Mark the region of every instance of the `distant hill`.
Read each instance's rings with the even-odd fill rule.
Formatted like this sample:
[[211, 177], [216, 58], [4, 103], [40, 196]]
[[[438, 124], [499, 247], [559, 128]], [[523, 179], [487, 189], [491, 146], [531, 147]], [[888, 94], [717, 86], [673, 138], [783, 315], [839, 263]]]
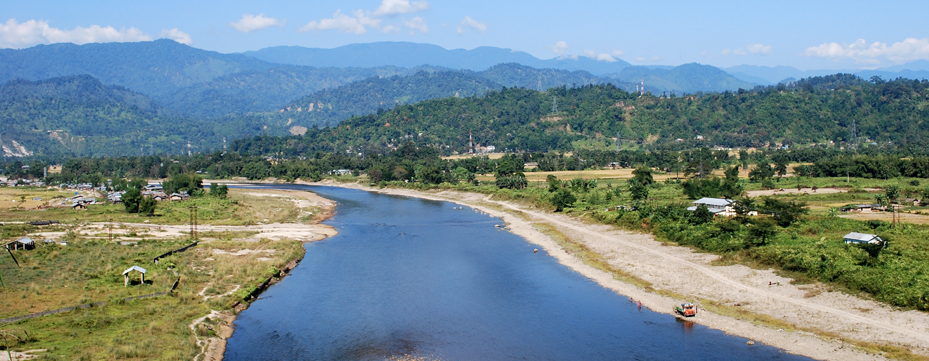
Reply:
[[599, 61], [588, 57], [562, 58], [543, 60], [524, 52], [494, 47], [480, 47], [470, 50], [458, 49], [448, 50], [437, 45], [405, 42], [376, 42], [361, 44], [352, 44], [330, 49], [289, 46], [272, 47], [241, 53], [255, 58], [274, 63], [322, 67], [365, 67], [396, 66], [410, 68], [422, 65], [431, 65], [463, 70], [481, 71], [502, 63], [516, 63], [536, 68], [547, 68], [567, 70], [581, 70], [596, 74], [617, 73], [631, 64], [619, 59], [613, 62]]
[[[484, 97], [446, 98], [398, 106], [391, 110], [352, 118], [330, 128], [309, 129], [304, 137], [261, 137], [236, 141], [234, 147], [244, 154], [268, 154], [269, 150], [295, 156], [317, 152], [356, 153], [361, 148], [370, 153], [385, 152], [409, 141], [419, 146], [432, 146], [447, 154], [467, 152], [469, 130], [480, 146], [494, 145], [497, 150], [535, 151], [585, 149], [616, 149], [616, 134], [621, 134], [623, 145], [640, 149], [689, 148], [697, 146], [764, 147], [777, 145], [846, 144], [852, 139], [859, 139], [862, 149], [869, 147], [907, 147], [923, 150], [929, 138], [929, 110], [925, 100], [929, 93], [928, 83], [901, 80], [873, 83], [849, 73], [797, 80], [791, 84], [758, 88], [744, 92], [726, 92], [684, 97], [640, 96], [609, 85], [590, 85], [574, 88], [553, 88], [544, 92], [511, 88], [488, 92]], [[552, 97], [558, 104], [557, 113], [552, 113]]]
[[[768, 67], [764, 66], [742, 65], [723, 69], [727, 72], [744, 81], [757, 83], [763, 85], [769, 85], [776, 84], [788, 78], [802, 79], [812, 77], [825, 76], [838, 73], [854, 74], [865, 79], [869, 79], [873, 76], [879, 76], [886, 81], [901, 77], [911, 79], [929, 79], [929, 61], [919, 60], [901, 65], [871, 70], [852, 69], [836, 70], [826, 70], [822, 69], [802, 71], [793, 67], [785, 66]], [[762, 78], [765, 82], [757, 82]]]
[[266, 70], [252, 70], [221, 76], [208, 81], [179, 89], [171, 93], [160, 96], [158, 100], [174, 111], [178, 115], [205, 118], [214, 118], [226, 115], [265, 112], [281, 108], [298, 98], [318, 91], [339, 86], [372, 77], [402, 75], [407, 75], [410, 71], [404, 68], [392, 67], [368, 68], [315, 68], [285, 65]]
[[669, 69], [651, 68], [634, 66], [625, 68], [621, 73], [607, 75], [625, 82], [635, 83], [645, 79], [645, 90], [657, 95], [665, 91], [678, 93], [715, 92], [720, 92], [728, 90], [747, 89], [753, 89], [757, 84], [746, 82], [738, 79], [718, 68], [706, 65], [691, 63]]
[[40, 81], [14, 80], [0, 86], [0, 145], [4, 157], [20, 157], [25, 156], [50, 157], [134, 155], [160, 153], [179, 153], [185, 150], [188, 140], [196, 150], [221, 147], [222, 137], [237, 138], [261, 134], [263, 124], [234, 119], [221, 122], [201, 121], [163, 116], [161, 108], [146, 96], [119, 86], [108, 86], [88, 75], [53, 78]]
[[15, 79], [40, 80], [63, 76], [90, 75], [107, 85], [117, 85], [147, 95], [166, 108], [179, 115], [202, 117], [217, 117], [228, 114], [267, 111], [277, 108], [298, 97], [320, 90], [377, 75], [386, 76], [408, 73], [406, 69], [389, 67], [363, 69], [351, 68], [336, 68], [320, 69], [309, 67], [274, 64], [239, 54], [225, 54], [199, 49], [165, 39], [150, 42], [70, 44], [40, 45], [25, 49], [0, 49], [0, 84]]
[[391, 109], [398, 105], [410, 104], [426, 100], [453, 97], [481, 96], [487, 91], [510, 87], [542, 90], [564, 86], [573, 87], [595, 84], [613, 83], [623, 89], [632, 90], [635, 85], [609, 78], [596, 76], [584, 71], [571, 71], [552, 69], [537, 69], [514, 63], [498, 64], [482, 72], [455, 70], [443, 70], [427, 67], [413, 68], [417, 72], [408, 76], [375, 77], [320, 91], [295, 100], [272, 115], [276, 122], [283, 120], [296, 132], [301, 132], [300, 127], [333, 126], [353, 116], [377, 113]]

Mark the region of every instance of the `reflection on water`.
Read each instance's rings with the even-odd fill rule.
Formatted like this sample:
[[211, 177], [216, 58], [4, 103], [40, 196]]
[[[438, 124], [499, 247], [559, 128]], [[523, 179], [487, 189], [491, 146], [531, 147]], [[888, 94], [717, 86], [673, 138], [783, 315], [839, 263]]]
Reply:
[[337, 214], [327, 222], [337, 228], [340, 234], [329, 239], [306, 245], [306, 257], [290, 276], [271, 288], [237, 319], [235, 335], [227, 342], [227, 360], [376, 360], [393, 359], [490, 360], [513, 359], [538, 360], [681, 360], [804, 359], [768, 346], [746, 346], [746, 340], [669, 316], [648, 311], [565, 267], [523, 239], [494, 227], [502, 221], [450, 203], [389, 196], [339, 188], [292, 186], [290, 188], [310, 188], [325, 197], [338, 201]]

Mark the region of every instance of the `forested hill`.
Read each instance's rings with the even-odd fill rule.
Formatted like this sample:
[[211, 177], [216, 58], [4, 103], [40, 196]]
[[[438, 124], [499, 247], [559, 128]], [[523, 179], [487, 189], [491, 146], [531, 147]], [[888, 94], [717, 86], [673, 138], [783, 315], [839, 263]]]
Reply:
[[[869, 82], [851, 75], [839, 75], [801, 80], [789, 86], [782, 85], [750, 91], [714, 93], [700, 96], [674, 97], [637, 96], [611, 85], [593, 85], [574, 88], [560, 87], [541, 92], [523, 89], [506, 89], [487, 93], [484, 97], [448, 98], [401, 106], [386, 112], [353, 118], [336, 127], [312, 129], [303, 137], [257, 137], [236, 142], [235, 147], [244, 154], [267, 154], [284, 152], [293, 155], [303, 155], [314, 151], [359, 152], [362, 146], [366, 152], [385, 151], [407, 141], [439, 148], [443, 154], [464, 153], [468, 147], [468, 132], [472, 130], [476, 142], [483, 146], [493, 145], [498, 150], [540, 151], [614, 147], [616, 134], [625, 147], [685, 147], [694, 146], [759, 147], [781, 144], [808, 146], [812, 143], [841, 145], [854, 138], [852, 131], [854, 122], [860, 146], [923, 147], [929, 140], [929, 81], [902, 80]], [[558, 111], [552, 114], [553, 98]]]
[[163, 39], [149, 42], [116, 43], [64, 44], [40, 45], [24, 49], [0, 49], [0, 84], [16, 79], [37, 81], [61, 76], [90, 75], [107, 85], [117, 85], [146, 95], [177, 115], [197, 117], [217, 117], [229, 114], [268, 111], [279, 108], [294, 99], [316, 91], [375, 76], [388, 76], [407, 73], [408, 69], [393, 67], [367, 68], [319, 68], [274, 64], [239, 54], [226, 54], [194, 48], [171, 40]]
[[159, 109], [147, 96], [116, 86], [106, 86], [90, 75], [53, 78], [41, 81], [14, 80], [0, 87], [0, 144], [5, 156], [35, 156], [45, 158], [57, 158], [79, 156], [107, 156], [161, 153], [180, 153], [186, 150], [186, 141], [191, 141], [196, 150], [221, 147], [222, 137], [234, 138], [252, 136], [261, 132], [262, 124], [250, 124], [237, 120], [226, 123], [192, 120], [185, 118], [170, 118], [159, 114]]
[[[428, 68], [418, 68], [415, 74], [407, 76], [374, 77], [338, 87], [317, 92], [294, 101], [272, 116], [292, 127], [333, 126], [353, 116], [377, 113], [389, 110], [396, 106], [438, 98], [481, 96], [486, 92], [504, 87], [521, 87], [539, 89], [567, 86], [610, 83], [618, 81], [593, 75], [587, 72], [550, 69], [537, 69], [513, 63], [496, 65], [482, 72], [456, 71]], [[634, 89], [634, 84], [622, 83], [623, 89]]]

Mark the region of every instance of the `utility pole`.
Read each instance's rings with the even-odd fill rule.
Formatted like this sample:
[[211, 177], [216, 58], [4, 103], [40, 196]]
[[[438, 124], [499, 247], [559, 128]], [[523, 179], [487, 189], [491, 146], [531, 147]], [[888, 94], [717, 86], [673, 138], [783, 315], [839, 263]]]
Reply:
[[198, 239], [197, 233], [197, 229], [198, 223], [197, 225], [198, 207], [196, 206], [190, 206], [190, 233], [192, 239]]

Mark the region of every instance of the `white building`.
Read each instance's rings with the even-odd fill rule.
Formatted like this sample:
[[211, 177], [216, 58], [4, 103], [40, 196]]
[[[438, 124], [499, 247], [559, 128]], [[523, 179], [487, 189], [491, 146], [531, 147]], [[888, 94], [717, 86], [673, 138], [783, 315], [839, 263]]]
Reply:
[[[695, 211], [701, 204], [706, 206], [709, 211], [716, 215], [727, 216], [727, 217], [736, 215], [735, 208], [734, 210], [735, 201], [726, 199], [704, 197], [693, 202], [693, 206], [686, 208], [691, 211]], [[758, 212], [752, 212], [748, 215], [756, 215]]]
[[846, 244], [870, 244], [883, 245], [884, 241], [878, 236], [874, 234], [866, 234], [854, 232], [850, 232], [850, 233], [843, 237]]

